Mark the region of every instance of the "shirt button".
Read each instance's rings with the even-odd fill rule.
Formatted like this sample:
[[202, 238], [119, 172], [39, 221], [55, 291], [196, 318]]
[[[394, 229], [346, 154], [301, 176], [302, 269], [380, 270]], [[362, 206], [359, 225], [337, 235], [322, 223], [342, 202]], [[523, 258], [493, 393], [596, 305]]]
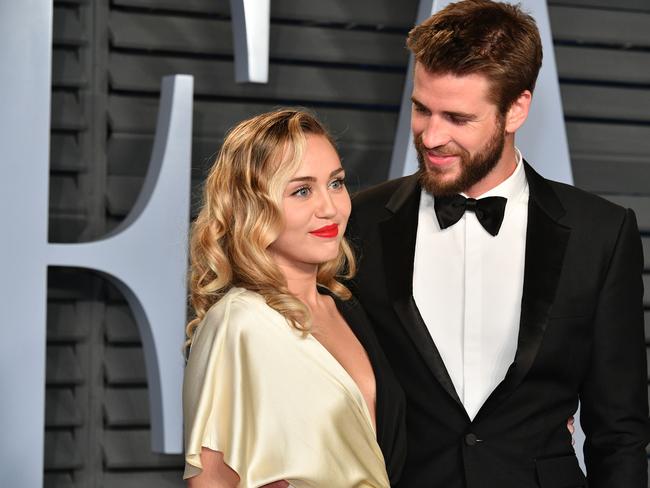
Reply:
[[474, 433], [469, 433], [465, 435], [464, 440], [466, 445], [469, 446], [474, 446], [480, 441]]

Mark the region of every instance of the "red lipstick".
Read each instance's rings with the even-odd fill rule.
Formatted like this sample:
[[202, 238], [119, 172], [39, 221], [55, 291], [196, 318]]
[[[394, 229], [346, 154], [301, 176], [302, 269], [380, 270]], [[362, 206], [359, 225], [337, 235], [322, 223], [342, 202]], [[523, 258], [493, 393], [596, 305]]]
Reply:
[[318, 237], [327, 238], [332, 238], [338, 236], [338, 224], [331, 224], [309, 232], [309, 233]]

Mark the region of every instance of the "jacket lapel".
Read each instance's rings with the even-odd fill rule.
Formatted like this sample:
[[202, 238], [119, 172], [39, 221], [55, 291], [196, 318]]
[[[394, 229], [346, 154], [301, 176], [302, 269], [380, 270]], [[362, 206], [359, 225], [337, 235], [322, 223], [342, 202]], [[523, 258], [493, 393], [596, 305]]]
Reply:
[[539, 349], [548, 321], [550, 310], [554, 301], [562, 269], [565, 252], [571, 230], [558, 222], [564, 213], [564, 209], [549, 184], [524, 161], [529, 188], [528, 218], [526, 240], [524, 280], [517, 350], [513, 362], [508, 370], [504, 379], [492, 393], [474, 419], [479, 420], [507, 398], [522, 381], [531, 367]]
[[389, 296], [393, 303], [393, 307], [413, 345], [445, 391], [462, 407], [462, 405], [441, 357], [418, 310], [412, 294], [412, 282], [415, 246], [420, 195], [420, 187], [417, 181], [417, 177], [413, 175], [405, 178], [386, 206], [391, 215], [380, 224], [380, 232], [383, 245], [384, 265]]

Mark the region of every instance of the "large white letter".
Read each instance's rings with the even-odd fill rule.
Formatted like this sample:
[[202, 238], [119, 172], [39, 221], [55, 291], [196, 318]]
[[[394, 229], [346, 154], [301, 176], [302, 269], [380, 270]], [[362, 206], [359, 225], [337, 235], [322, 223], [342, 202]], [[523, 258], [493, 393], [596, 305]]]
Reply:
[[43, 461], [45, 373], [46, 269], [45, 255], [48, 229], [48, 192], [52, 25], [53, 8], [51, 0], [3, 0], [0, 5], [0, 145], [0, 314], [3, 334], [0, 343], [0, 387], [3, 393], [0, 403], [0, 487], [42, 487]]
[[187, 237], [189, 231], [193, 77], [185, 75], [176, 75], [163, 78], [155, 141], [147, 175], [139, 197], [127, 218], [109, 235], [97, 241], [77, 244], [52, 244], [48, 245], [47, 264], [52, 265], [94, 269], [102, 273], [119, 287], [129, 303], [137, 322], [143, 344], [148, 382], [153, 450], [166, 453], [182, 453], [182, 421], [181, 388], [184, 363], [181, 352], [186, 314]]
[[270, 0], [230, 0], [232, 22], [235, 65], [235, 80], [240, 83], [245, 82], [268, 83], [269, 57], [270, 13]]
[[164, 77], [155, 141], [149, 169], [139, 198], [125, 221], [109, 235], [97, 241], [78, 244], [47, 244], [49, 124], [52, 1], [36, 0], [23, 3], [5, 2], [0, 20], [0, 63], [11, 70], [0, 77], [0, 91], [3, 95], [3, 109], [0, 113], [0, 146], [2, 150], [0, 173], [0, 220], [3, 233], [0, 239], [0, 291], [4, 338], [0, 346], [0, 383], [4, 392], [0, 421], [1, 486], [42, 487], [44, 422], [46, 271], [48, 265], [79, 267], [97, 270], [117, 284], [129, 302], [138, 324], [143, 344], [149, 389], [153, 449], [165, 453], [182, 453], [182, 422], [181, 389], [183, 366], [181, 351], [184, 335], [186, 300], [187, 239], [189, 227], [193, 78], [185, 75]]

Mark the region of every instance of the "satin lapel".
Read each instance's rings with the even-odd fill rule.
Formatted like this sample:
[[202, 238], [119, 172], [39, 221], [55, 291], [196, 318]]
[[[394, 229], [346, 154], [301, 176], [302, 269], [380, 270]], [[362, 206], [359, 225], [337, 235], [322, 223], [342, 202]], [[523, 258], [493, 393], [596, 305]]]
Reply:
[[505, 378], [492, 393], [476, 416], [476, 420], [480, 420], [509, 396], [525, 377], [533, 363], [539, 349], [548, 321], [549, 312], [554, 301], [562, 269], [566, 248], [571, 230], [556, 221], [564, 214], [564, 210], [549, 184], [526, 163], [526, 174], [530, 190], [526, 239], [524, 282], [517, 349], [514, 360], [507, 372]]
[[412, 295], [412, 283], [414, 256], [420, 193], [420, 188], [415, 177], [404, 179], [404, 183], [395, 193], [387, 205], [387, 209], [393, 214], [380, 224], [380, 232], [383, 245], [384, 266], [389, 296], [393, 303], [393, 307], [413, 345], [443, 388], [458, 404], [462, 405], [441, 357], [418, 310]]

